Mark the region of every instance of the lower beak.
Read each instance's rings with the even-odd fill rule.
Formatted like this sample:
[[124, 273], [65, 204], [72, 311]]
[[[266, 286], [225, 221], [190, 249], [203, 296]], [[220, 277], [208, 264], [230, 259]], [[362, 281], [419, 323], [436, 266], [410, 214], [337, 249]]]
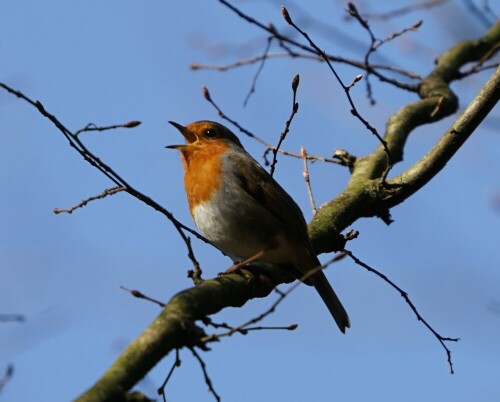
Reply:
[[[185, 127], [175, 122], [171, 121], [168, 122], [181, 132], [184, 136]], [[174, 149], [181, 150], [187, 145], [169, 145], [164, 148]]]
[[182, 149], [186, 148], [187, 145], [183, 144], [184, 145], [171, 145], [165, 146], [165, 148], [172, 149], [182, 150]]

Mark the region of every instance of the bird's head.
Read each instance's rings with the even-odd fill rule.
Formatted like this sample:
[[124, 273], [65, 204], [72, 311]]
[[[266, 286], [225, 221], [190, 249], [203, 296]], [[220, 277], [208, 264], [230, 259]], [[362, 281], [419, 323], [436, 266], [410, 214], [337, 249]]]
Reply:
[[182, 150], [187, 150], [192, 147], [207, 146], [222, 142], [231, 143], [239, 147], [244, 148], [237, 136], [224, 126], [216, 122], [208, 121], [200, 121], [192, 123], [186, 126], [184, 126], [172, 121], [168, 122], [179, 130], [186, 140], [186, 144], [178, 145], [171, 145], [166, 148]]

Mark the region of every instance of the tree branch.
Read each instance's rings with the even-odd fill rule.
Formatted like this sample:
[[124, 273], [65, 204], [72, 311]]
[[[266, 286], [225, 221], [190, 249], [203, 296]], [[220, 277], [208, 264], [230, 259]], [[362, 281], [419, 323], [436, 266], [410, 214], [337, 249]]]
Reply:
[[384, 201], [389, 208], [400, 203], [420, 189], [442, 170], [452, 157], [465, 142], [497, 103], [500, 98], [500, 68], [499, 66], [488, 81], [465, 110], [440, 139], [436, 145], [420, 160], [400, 175], [389, 181], [387, 189], [383, 189], [385, 196]]
[[[370, 154], [356, 159], [349, 182], [343, 192], [320, 208], [309, 226], [309, 233], [317, 253], [338, 251], [338, 235], [360, 217], [381, 217], [386, 223], [390, 223], [389, 208], [401, 203], [434, 176], [442, 167], [435, 169], [433, 176], [427, 173], [427, 181], [423, 181], [412, 191], [408, 190], [397, 192], [395, 185], [400, 185], [403, 178], [399, 177], [383, 184], [388, 167], [385, 151], [381, 145]], [[449, 83], [460, 76], [459, 72], [461, 67], [469, 62], [481, 59], [482, 55], [487, 54], [500, 40], [500, 20], [479, 40], [460, 42], [442, 55], [433, 71], [423, 80], [419, 92], [421, 100], [404, 106], [389, 119], [384, 137], [390, 151], [393, 165], [402, 160], [404, 147], [411, 132], [419, 126], [437, 121], [455, 112], [458, 106], [458, 99], [449, 87]], [[475, 100], [476, 107], [467, 109], [467, 119], [474, 123], [467, 126], [470, 135], [498, 99], [498, 94], [491, 83], [488, 83]], [[453, 141], [456, 148], [443, 163], [447, 161], [466, 140], [459, 143]], [[406, 173], [405, 180], [410, 180], [409, 172], [413, 172], [412, 177], [416, 175], [416, 168], [412, 167]], [[453, 140], [449, 138], [439, 146], [442, 155], [445, 144], [449, 145]], [[424, 167], [429, 160], [425, 158], [418, 163], [419, 168]], [[439, 158], [438, 151], [433, 150], [434, 158]], [[488, 98], [484, 95], [484, 91], [491, 92]]]
[[288, 272], [275, 266], [265, 266], [260, 264], [252, 267], [252, 272], [242, 269], [240, 274], [230, 274], [202, 282], [197, 286], [181, 292], [174, 296], [159, 315], [145, 331], [129, 345], [96, 384], [76, 400], [76, 402], [87, 402], [116, 401], [123, 400], [127, 391], [135, 384], [164, 357], [173, 350], [185, 347], [201, 346], [206, 347], [198, 341], [207, 334], [194, 323], [207, 316], [214, 314], [227, 307], [240, 307], [252, 298], [265, 297], [280, 283], [288, 283], [296, 280]]

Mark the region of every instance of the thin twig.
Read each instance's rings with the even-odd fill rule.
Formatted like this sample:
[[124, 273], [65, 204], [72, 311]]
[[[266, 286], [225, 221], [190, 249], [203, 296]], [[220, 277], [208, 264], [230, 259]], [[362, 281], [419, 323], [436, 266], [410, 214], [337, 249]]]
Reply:
[[[250, 331], [273, 330], [285, 330], [289, 331], [297, 329], [298, 325], [297, 324], [293, 324], [286, 326], [261, 326], [240, 328], [236, 329], [235, 327], [231, 326], [226, 323], [215, 323], [208, 317], [204, 317], [203, 321], [207, 326], [211, 326], [217, 329], [221, 329], [219, 328], [230, 330], [234, 330], [239, 333], [243, 335], [247, 335]], [[212, 337], [207, 337], [211, 340], [216, 340]]]
[[126, 123], [117, 125], [103, 126], [102, 127], [98, 126], [93, 123], [86, 124], [88, 125], [83, 128], [78, 130], [74, 133], [75, 137], [84, 132], [99, 131], [99, 132], [106, 131], [119, 128], [132, 128], [136, 127], [142, 123], [139, 121], [137, 121], [133, 120], [135, 121], [130, 121]]
[[188, 250], [188, 256], [190, 260], [191, 260], [193, 264], [193, 268], [192, 270], [188, 270], [187, 274], [188, 278], [191, 278], [194, 284], [198, 285], [203, 282], [202, 274], [202, 270], [199, 262], [195, 257], [191, 242], [191, 237], [187, 236], [186, 239], [186, 243]]
[[[203, 323], [207, 326], [210, 326], [216, 329], [223, 329], [230, 330], [234, 329], [234, 326], [232, 326], [226, 323], [215, 323], [211, 318], [207, 316], [202, 318]], [[246, 331], [244, 329], [240, 329], [237, 331], [244, 335], [246, 335]]]
[[472, 67], [468, 70], [460, 74], [461, 75], [457, 79], [461, 79], [469, 76], [470, 75], [481, 72], [486, 70], [497, 69], [500, 65], [500, 63], [493, 63], [489, 64], [483, 65], [479, 67], [475, 66]]
[[356, 6], [352, 3], [348, 3], [347, 12], [368, 32], [370, 39], [370, 45], [364, 56], [364, 63], [367, 73], [365, 77], [366, 86], [368, 99], [373, 106], [376, 103], [374, 99], [370, 79], [370, 75], [374, 72], [370, 62], [370, 56], [381, 46], [386, 43], [391, 41], [407, 32], [416, 30], [421, 26], [422, 22], [421, 20], [412, 26], [390, 35], [384, 39], [378, 39], [373, 32], [367, 20], [361, 16]]
[[385, 141], [374, 127], [365, 119], [361, 116], [356, 107], [350, 94], [350, 87], [345, 85], [323, 50], [320, 49], [307, 33], [298, 27], [291, 18], [286, 8], [282, 5], [282, 14], [286, 22], [293, 27], [309, 42], [310, 46], [314, 48], [318, 55], [320, 55], [325, 61], [338, 82], [342, 87], [351, 107], [351, 114], [361, 121], [364, 126], [377, 138], [382, 145], [387, 155], [390, 164], [390, 152]]
[[298, 324], [292, 324], [288, 326], [260, 326], [244, 328], [246, 332], [254, 331], [269, 330], [278, 330], [282, 331], [284, 330], [289, 331], [293, 331], [297, 329], [298, 328]]
[[214, 388], [211, 380], [206, 369], [206, 365], [202, 358], [201, 357], [196, 351], [193, 347], [188, 348], [190, 349], [192, 353], [198, 361], [202, 370], [204, 377], [206, 383], [209, 389], [209, 390], [218, 402], [220, 402], [221, 398], [220, 397], [217, 393]]
[[442, 346], [446, 352], [448, 364], [450, 369], [451, 374], [454, 374], [453, 364], [452, 361], [451, 350], [446, 346], [445, 342], [456, 342], [460, 340], [460, 338], [443, 337], [424, 319], [410, 299], [407, 292], [402, 289], [392, 281], [385, 275], [363, 262], [355, 256], [353, 254], [351, 251], [344, 249], [343, 251], [358, 265], [373, 273], [382, 279], [399, 292], [406, 302], [410, 307], [416, 316], [418, 320], [422, 322], [425, 326], [436, 338]]
[[396, 17], [405, 15], [417, 10], [422, 9], [429, 9], [436, 6], [443, 4], [449, 0], [430, 0], [402, 7], [383, 13], [363, 13], [363, 17], [371, 19], [386, 20]]
[[273, 157], [270, 167], [270, 175], [273, 176], [277, 162], [277, 155], [283, 142], [287, 135], [292, 121], [299, 108], [299, 104], [296, 101], [296, 95], [300, 79], [298, 74], [293, 77], [292, 83], [292, 90], [293, 94], [292, 105], [292, 110], [290, 115], [287, 121], [286, 121], [284, 130], [281, 134], [277, 145], [272, 149]]
[[96, 196], [89, 197], [78, 204], [68, 209], [60, 209], [56, 208], [52, 211], [56, 214], [65, 213], [71, 214], [75, 210], [83, 207], [92, 201], [103, 199], [108, 196], [115, 194], [122, 191], [126, 191], [126, 188], [122, 186], [117, 186], [112, 188], [104, 190], [104, 192]]
[[168, 374], [166, 378], [162, 384], [158, 389], [157, 391], [160, 396], [161, 394], [164, 401], [165, 402], [166, 402], [166, 398], [165, 391], [166, 386], [176, 368], [181, 366], [182, 362], [180, 359], [179, 354], [179, 349], [175, 349], [175, 360], [171, 368], [170, 369]]
[[19, 314], [0, 314], [0, 322], [24, 322], [26, 319], [27, 318], [23, 315]]
[[14, 373], [14, 366], [11, 364], [9, 364], [6, 369], [5, 374], [0, 379], [0, 393], [4, 387], [7, 383], [12, 377]]
[[137, 298], [144, 299], [158, 305], [159, 307], [164, 308], [166, 304], [156, 299], [150, 297], [137, 290], [132, 290], [127, 288], [123, 286], [120, 286], [121, 289], [129, 293], [133, 296]]
[[497, 20], [498, 18], [497, 14], [492, 10], [489, 4], [489, 0], [483, 0], [482, 3], [482, 7], [485, 13], [485, 14], [489, 14], [493, 19], [493, 20]]
[[261, 60], [261, 62], [254, 77], [253, 78], [251, 87], [244, 101], [244, 106], [245, 108], [251, 96], [255, 91], [258, 78], [263, 69], [266, 59], [272, 43], [273, 37], [274, 36], [270, 36], [269, 38], [268, 36], [266, 48], [264, 52], [264, 56]]
[[483, 70], [493, 68], [497, 68], [500, 63], [494, 63], [484, 66], [484, 63], [492, 58], [500, 49], [500, 43], [498, 43], [491, 48], [489, 52], [488, 52], [475, 63], [471, 68], [466, 71], [461, 73], [459, 78], [463, 78]]
[[419, 20], [411, 26], [409, 27], [404, 28], [401, 30], [390, 35], [383, 39], [378, 39], [374, 46], [374, 50], [376, 50], [383, 45], [409, 32], [415, 31], [419, 29], [422, 25], [423, 24], [423, 20]]
[[303, 146], [301, 149], [301, 153], [303, 157], [303, 164], [304, 166], [303, 175], [305, 182], [310, 202], [313, 214], [314, 216], [317, 212], [317, 210], [312, 190], [310, 180], [308, 165], [307, 158], [307, 152], [306, 150]]

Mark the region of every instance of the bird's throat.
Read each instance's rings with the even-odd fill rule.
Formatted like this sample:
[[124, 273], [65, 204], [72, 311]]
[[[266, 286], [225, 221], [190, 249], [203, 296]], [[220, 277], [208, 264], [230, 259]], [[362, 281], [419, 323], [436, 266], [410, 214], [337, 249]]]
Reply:
[[226, 144], [222, 143], [215, 143], [208, 146], [189, 146], [182, 150], [182, 160], [185, 172], [184, 179], [184, 183], [190, 209], [191, 215], [193, 215], [193, 209], [200, 204], [206, 202], [210, 201], [215, 191], [220, 188], [222, 177], [222, 164], [221, 157], [227, 152], [228, 148]]

